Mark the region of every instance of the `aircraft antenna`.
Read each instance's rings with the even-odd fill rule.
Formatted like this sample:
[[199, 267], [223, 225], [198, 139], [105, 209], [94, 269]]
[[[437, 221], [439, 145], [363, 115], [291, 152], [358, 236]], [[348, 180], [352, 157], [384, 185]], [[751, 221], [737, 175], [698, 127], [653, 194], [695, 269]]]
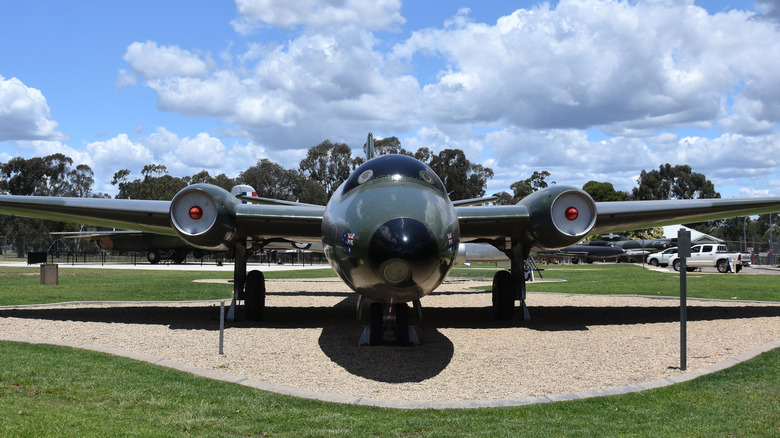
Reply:
[[367, 141], [365, 146], [366, 158], [367, 161], [375, 157], [374, 144], [373, 134], [372, 133], [368, 133]]

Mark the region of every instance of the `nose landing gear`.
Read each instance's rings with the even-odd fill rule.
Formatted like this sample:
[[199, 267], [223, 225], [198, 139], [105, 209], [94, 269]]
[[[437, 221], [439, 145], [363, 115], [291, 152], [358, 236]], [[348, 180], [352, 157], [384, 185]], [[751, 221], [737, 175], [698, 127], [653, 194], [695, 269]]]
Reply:
[[369, 308], [370, 325], [364, 326], [364, 330], [359, 342], [359, 346], [368, 345], [372, 346], [383, 345], [386, 332], [391, 331], [394, 335], [395, 343], [400, 346], [419, 345], [420, 341], [416, 333], [415, 327], [409, 325], [409, 307], [407, 303], [391, 304], [387, 304], [380, 302], [372, 302]]

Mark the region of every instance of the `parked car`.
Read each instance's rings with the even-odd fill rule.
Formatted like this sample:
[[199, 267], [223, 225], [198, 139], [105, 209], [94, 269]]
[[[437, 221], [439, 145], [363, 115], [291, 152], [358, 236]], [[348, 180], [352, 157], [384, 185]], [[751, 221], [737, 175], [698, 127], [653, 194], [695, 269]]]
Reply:
[[[733, 266], [734, 272], [739, 272], [742, 268], [741, 260], [742, 254], [735, 252], [729, 252], [726, 245], [716, 244], [702, 244], [691, 247], [691, 257], [686, 258], [686, 267], [691, 270], [702, 267], [716, 267], [718, 272], [725, 273], [731, 271]], [[681, 262], [678, 253], [671, 258], [670, 263], [676, 272], [680, 270]]]
[[665, 251], [654, 253], [648, 256], [647, 263], [653, 266], [660, 266], [665, 267], [669, 265], [672, 258], [677, 255], [678, 249], [676, 247], [663, 250]]

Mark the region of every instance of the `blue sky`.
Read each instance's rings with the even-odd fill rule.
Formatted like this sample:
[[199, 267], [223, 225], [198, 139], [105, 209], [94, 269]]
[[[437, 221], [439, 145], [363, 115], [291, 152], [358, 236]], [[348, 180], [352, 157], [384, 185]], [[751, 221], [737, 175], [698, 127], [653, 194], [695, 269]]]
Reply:
[[110, 181], [114, 172], [127, 167], [136, 178], [144, 164], [163, 164], [176, 176], [191, 175], [203, 169], [233, 176], [265, 157], [294, 168], [309, 148], [326, 139], [346, 142], [358, 153], [369, 130], [379, 137], [396, 135], [406, 148], [458, 148], [496, 172], [487, 192], [501, 191], [537, 170], [549, 170], [553, 182], [580, 186], [590, 180], [613, 182], [617, 189], [631, 191], [641, 170], [657, 169], [662, 163], [687, 164], [710, 178], [724, 197], [779, 195], [780, 43], [777, 1], [648, 1], [566, 0], [558, 2], [507, 1], [479, 2], [368, 0], [277, 2], [266, 0], [194, 3], [181, 1], [85, 2], [30, 1], [4, 6], [0, 18], [0, 163], [15, 156], [32, 157], [60, 151], [95, 170], [96, 191], [115, 193]]

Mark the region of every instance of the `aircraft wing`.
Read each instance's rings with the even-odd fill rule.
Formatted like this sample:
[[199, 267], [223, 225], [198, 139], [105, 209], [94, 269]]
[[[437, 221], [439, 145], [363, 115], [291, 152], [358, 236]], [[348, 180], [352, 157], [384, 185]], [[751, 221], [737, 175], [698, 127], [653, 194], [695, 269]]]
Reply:
[[[235, 196], [215, 186], [197, 184], [185, 188], [171, 201], [160, 201], [17, 196], [7, 195], [0, 196], [0, 213], [60, 221], [69, 221], [93, 225], [129, 229], [167, 235], [178, 235], [193, 245], [208, 249], [224, 249], [245, 238], [258, 242], [281, 241], [311, 243], [321, 243], [324, 206], [301, 204], [245, 204]], [[733, 216], [761, 214], [780, 210], [780, 198], [708, 199], [660, 201], [595, 202], [583, 191], [568, 186], [554, 186], [528, 196], [515, 205], [493, 206], [455, 206], [462, 242], [487, 242], [495, 245], [510, 239], [521, 243], [528, 249], [559, 249], [575, 244], [588, 234], [609, 232], [689, 222], [697, 222]], [[192, 220], [188, 218], [190, 205], [202, 205], [201, 213], [208, 220]]]
[[595, 225], [591, 233], [601, 233], [679, 224], [700, 222], [728, 217], [744, 216], [775, 212], [780, 208], [780, 198], [742, 198], [740, 199], [705, 199], [683, 200], [604, 202], [596, 203], [598, 215]]
[[[0, 196], [0, 213], [58, 221], [68, 221], [98, 226], [122, 228], [158, 234], [186, 237], [192, 245], [209, 249], [223, 249], [229, 244], [242, 238], [258, 241], [281, 240], [311, 243], [321, 243], [321, 222], [325, 207], [312, 205], [283, 205], [243, 204], [240, 199], [217, 187], [205, 185], [194, 185], [183, 190], [171, 201], [121, 200], [116, 199], [21, 196], [6, 195]], [[202, 206], [200, 212], [207, 220], [194, 222], [188, 218], [188, 207], [192, 201]]]
[[4, 214], [58, 221], [66, 221], [108, 227], [124, 228], [161, 234], [177, 235], [171, 226], [169, 213], [170, 201], [129, 200], [94, 198], [75, 198], [3, 195], [0, 199], [0, 211]]
[[730, 217], [768, 213], [780, 210], [780, 198], [705, 199], [654, 201], [593, 202], [585, 192], [572, 187], [555, 186], [534, 193], [521, 200], [517, 205], [499, 206], [455, 206], [463, 242], [489, 242], [501, 247], [505, 240], [519, 241], [529, 249], [557, 249], [573, 245], [589, 234], [594, 234], [684, 223], [699, 222]]

